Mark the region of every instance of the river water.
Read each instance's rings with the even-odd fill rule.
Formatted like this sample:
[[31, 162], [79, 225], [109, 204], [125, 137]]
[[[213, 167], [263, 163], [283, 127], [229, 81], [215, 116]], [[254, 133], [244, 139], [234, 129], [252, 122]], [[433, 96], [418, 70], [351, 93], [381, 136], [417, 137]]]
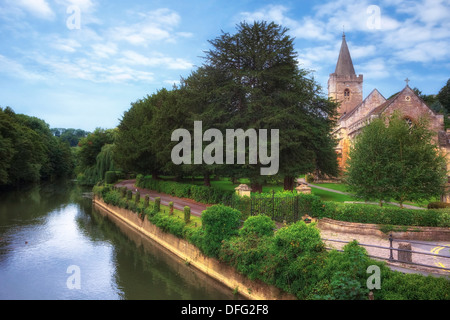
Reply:
[[103, 212], [93, 207], [88, 188], [84, 189], [69, 181], [63, 181], [58, 183], [36, 186], [14, 191], [0, 192], [0, 299], [19, 300], [139, 300], [228, 300], [237, 299], [232, 290], [223, 286], [177, 258], [156, 243], [122, 224], [116, 224]]

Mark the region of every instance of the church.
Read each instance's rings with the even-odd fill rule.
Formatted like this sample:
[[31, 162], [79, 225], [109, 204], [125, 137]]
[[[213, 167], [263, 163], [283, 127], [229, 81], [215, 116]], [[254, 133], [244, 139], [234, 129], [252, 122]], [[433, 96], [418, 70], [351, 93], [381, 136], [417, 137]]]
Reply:
[[[435, 132], [435, 136], [434, 141], [447, 156], [447, 168], [450, 168], [450, 131], [445, 131], [444, 120], [444, 116], [436, 113], [427, 106], [424, 102], [408, 85], [409, 80], [406, 78], [406, 86], [398, 93], [387, 99], [375, 88], [363, 99], [363, 74], [356, 75], [348, 46], [346, 40], [345, 34], [343, 34], [341, 46], [336, 66], [335, 72], [330, 74], [328, 82], [328, 97], [339, 103], [337, 125], [334, 134], [338, 141], [338, 145], [336, 151], [339, 156], [339, 166], [342, 171], [345, 167], [348, 156], [349, 150], [353, 140], [372, 119], [382, 116], [390, 116], [397, 110], [407, 122], [413, 123], [422, 117], [428, 117], [429, 121], [429, 129]], [[446, 202], [450, 202], [450, 197], [446, 196], [441, 199]]]

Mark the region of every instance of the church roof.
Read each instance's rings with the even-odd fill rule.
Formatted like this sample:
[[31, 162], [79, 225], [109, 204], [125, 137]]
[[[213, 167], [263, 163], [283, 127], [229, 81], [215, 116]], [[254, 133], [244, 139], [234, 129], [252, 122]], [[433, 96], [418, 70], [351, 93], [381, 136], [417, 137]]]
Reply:
[[371, 111], [367, 116], [368, 117], [374, 115], [378, 116], [382, 114], [389, 106], [393, 104], [395, 100], [399, 97], [405, 92], [409, 93], [408, 94], [416, 96], [420, 100], [422, 104], [428, 108], [433, 114], [436, 114], [436, 112], [428, 107], [424, 101], [407, 85], [406, 85], [404, 89], [401, 91], [395, 94], [391, 97], [384, 103], [380, 105]]
[[346, 42], [345, 35], [344, 33], [342, 37], [342, 42], [341, 46], [338, 60], [335, 71], [335, 74], [340, 75], [355, 75], [355, 71], [354, 68], [348, 47]]
[[383, 96], [377, 89], [373, 89], [371, 93], [360, 103], [352, 110], [349, 112], [343, 115], [339, 120], [339, 121], [343, 121], [348, 119], [353, 116], [354, 113], [369, 100], [374, 96], [376, 95], [380, 96], [383, 100], [386, 100]]
[[415, 94], [409, 87], [408, 84], [404, 89], [391, 97], [384, 103], [372, 110], [369, 114], [369, 116], [372, 115], [381, 115], [396, 99], [400, 96], [403, 91], [408, 90]]

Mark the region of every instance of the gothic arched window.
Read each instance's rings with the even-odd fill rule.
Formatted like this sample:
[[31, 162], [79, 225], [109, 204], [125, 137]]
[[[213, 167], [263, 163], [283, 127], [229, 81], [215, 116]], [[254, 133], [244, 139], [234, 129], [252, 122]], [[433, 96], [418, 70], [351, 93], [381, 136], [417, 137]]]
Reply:
[[406, 118], [405, 116], [404, 121], [408, 124], [409, 128], [412, 128], [414, 124], [413, 120], [411, 118], [407, 117]]
[[350, 91], [347, 87], [344, 91], [344, 98], [345, 100], [349, 100], [350, 98]]

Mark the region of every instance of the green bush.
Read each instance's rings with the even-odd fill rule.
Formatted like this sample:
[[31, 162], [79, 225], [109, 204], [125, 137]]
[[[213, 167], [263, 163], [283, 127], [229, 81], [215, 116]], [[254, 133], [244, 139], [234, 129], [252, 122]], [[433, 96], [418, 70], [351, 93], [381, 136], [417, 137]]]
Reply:
[[222, 241], [228, 239], [233, 236], [238, 234], [238, 229], [240, 225], [240, 220], [241, 214], [239, 211], [223, 205], [214, 205], [203, 211], [201, 218], [203, 227], [205, 232], [204, 238], [203, 249], [206, 254], [214, 257], [218, 256]]
[[165, 232], [172, 234], [180, 238], [184, 237], [184, 232], [185, 224], [182, 220], [177, 218], [173, 216], [168, 216], [162, 213], [155, 213], [149, 217], [149, 221], [161, 229]]
[[184, 208], [184, 220], [186, 224], [190, 222], [190, 218], [191, 212], [190, 207], [186, 206]]
[[171, 181], [156, 180], [149, 176], [138, 175], [136, 182], [136, 186], [182, 198], [187, 198], [192, 199], [198, 202], [209, 204], [220, 204], [225, 203], [225, 201], [229, 202], [234, 192], [219, 190], [212, 187], [200, 186], [175, 182]]
[[313, 224], [307, 224], [303, 221], [299, 221], [290, 225], [289, 225], [278, 230], [275, 235], [275, 241], [277, 248], [289, 258], [294, 258], [300, 255], [304, 252], [320, 252], [326, 249], [323, 242], [322, 242], [319, 229]]
[[135, 202], [138, 203], [140, 202], [140, 192], [138, 191], [136, 191], [135, 196]]
[[127, 188], [125, 187], [121, 187], [120, 190], [121, 197], [124, 197], [122, 198], [126, 197], [127, 193]]
[[276, 269], [274, 240], [273, 236], [263, 236], [259, 237], [254, 233], [248, 233], [246, 236], [232, 237], [227, 240], [224, 240], [219, 252], [219, 256], [220, 260], [235, 268], [239, 272], [245, 275], [251, 280], [258, 279], [270, 284], [274, 283], [273, 277]]
[[320, 214], [315, 217], [322, 218], [326, 217], [331, 219], [350, 222], [405, 226], [443, 227], [450, 227], [450, 211], [443, 209], [435, 209], [421, 210], [392, 207], [381, 207], [373, 205], [352, 204], [348, 204], [332, 202], [325, 202], [324, 207]]
[[149, 207], [149, 203], [150, 199], [149, 195], [145, 195], [144, 200], [144, 206], [145, 208]]
[[154, 210], [156, 213], [160, 212], [160, 197], [156, 197], [154, 203]]
[[131, 200], [132, 199], [132, 195], [133, 195], [131, 190], [127, 190], [127, 197], [126, 195], [127, 200]]
[[117, 180], [117, 176], [115, 171], [106, 171], [105, 174], [105, 180], [106, 184], [112, 184], [116, 182]]
[[272, 236], [276, 227], [275, 222], [267, 216], [259, 215], [257, 216], [252, 216], [246, 219], [242, 227], [239, 231], [239, 236], [245, 237], [250, 235], [254, 235], [258, 237], [268, 236]]

